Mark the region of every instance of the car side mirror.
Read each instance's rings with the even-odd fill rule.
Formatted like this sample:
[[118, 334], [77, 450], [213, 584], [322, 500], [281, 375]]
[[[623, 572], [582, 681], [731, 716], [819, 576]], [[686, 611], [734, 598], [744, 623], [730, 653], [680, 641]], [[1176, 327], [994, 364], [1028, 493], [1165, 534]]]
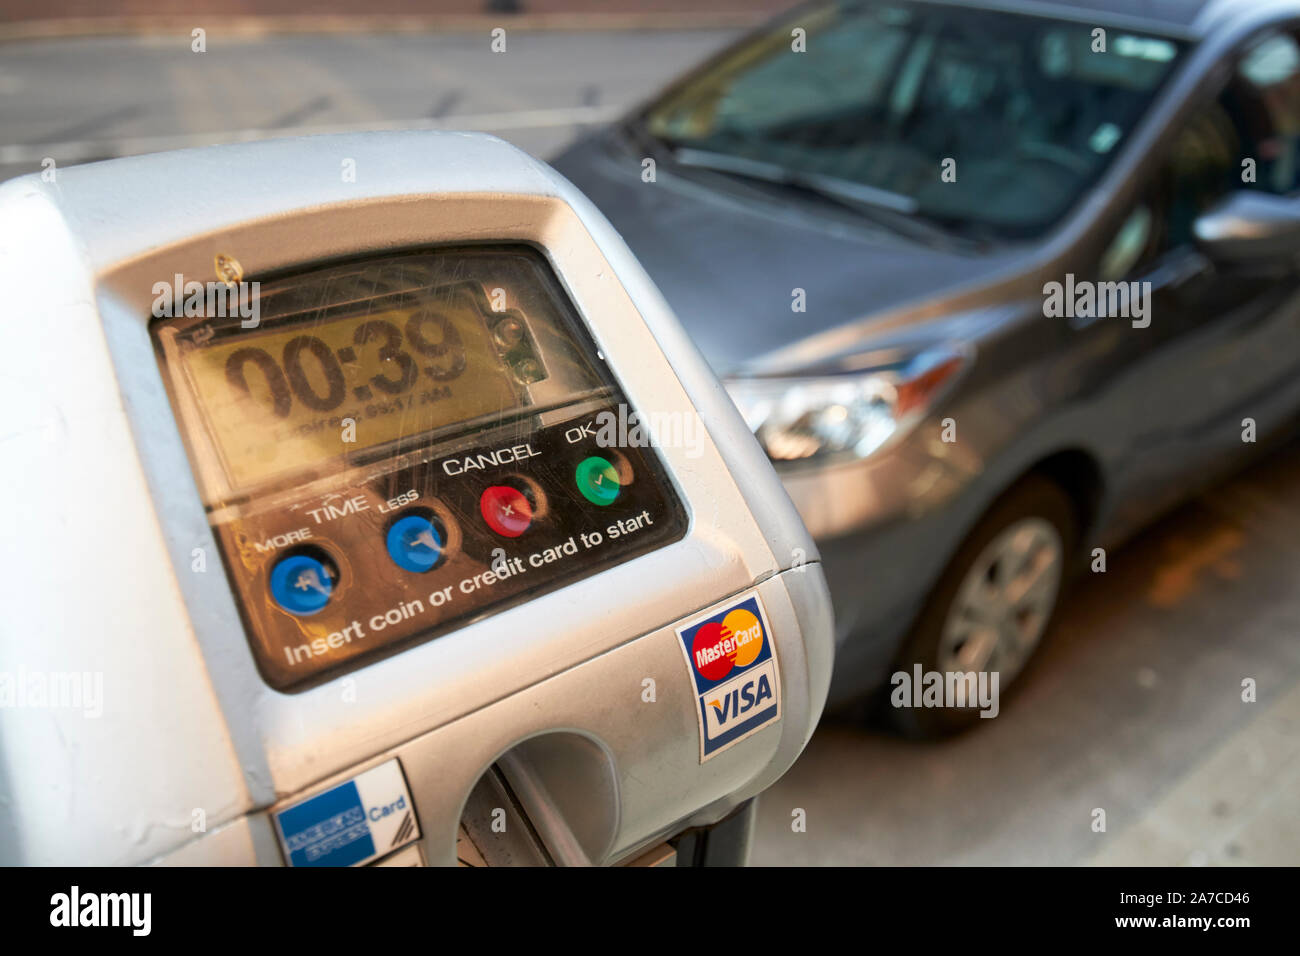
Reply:
[[1245, 190], [1233, 192], [1195, 220], [1193, 230], [1198, 245], [1211, 261], [1226, 264], [1269, 264], [1300, 263], [1300, 197], [1287, 197]]

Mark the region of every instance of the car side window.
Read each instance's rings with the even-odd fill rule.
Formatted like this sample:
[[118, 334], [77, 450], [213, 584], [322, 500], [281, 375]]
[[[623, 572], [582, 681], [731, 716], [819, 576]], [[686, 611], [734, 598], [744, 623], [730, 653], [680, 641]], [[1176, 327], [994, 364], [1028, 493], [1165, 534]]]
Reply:
[[1152, 184], [1152, 201], [1157, 211], [1157, 234], [1160, 250], [1174, 249], [1193, 243], [1193, 222], [1238, 186], [1240, 163], [1243, 154], [1242, 141], [1228, 111], [1220, 100], [1208, 105], [1192, 119], [1176, 139], [1163, 166]]
[[1285, 195], [1300, 189], [1300, 43], [1295, 32], [1272, 33], [1254, 42], [1241, 54], [1223, 91], [1185, 124], [1133, 210], [1121, 224], [1102, 255], [1098, 269], [1102, 281], [1116, 280], [1146, 269], [1167, 252], [1192, 244], [1194, 220], [1235, 189], [1258, 189]]
[[1149, 181], [1139, 200], [1112, 237], [1098, 264], [1100, 281], [1116, 281], [1151, 268], [1166, 252], [1192, 243], [1192, 222], [1232, 190], [1240, 151], [1240, 144], [1229, 115], [1217, 101], [1195, 115], [1176, 137], [1163, 163]]
[[1243, 186], [1283, 195], [1300, 190], [1300, 43], [1295, 32], [1271, 34], [1251, 46], [1241, 58], [1223, 99], [1232, 114], [1243, 139], [1244, 159], [1253, 161], [1255, 169], [1243, 169]]

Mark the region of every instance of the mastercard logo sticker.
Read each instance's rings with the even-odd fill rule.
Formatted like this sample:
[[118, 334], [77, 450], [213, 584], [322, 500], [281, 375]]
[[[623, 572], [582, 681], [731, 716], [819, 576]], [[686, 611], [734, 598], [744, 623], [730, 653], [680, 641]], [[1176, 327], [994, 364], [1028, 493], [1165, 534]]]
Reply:
[[700, 735], [700, 758], [701, 764], [781, 719], [780, 678], [776, 653], [766, 612], [756, 589], [737, 596], [723, 606], [697, 616], [676, 630], [694, 689], [694, 703]]
[[756, 615], [742, 607], [726, 614], [721, 621], [708, 622], [699, 627], [692, 642], [691, 651], [694, 667], [700, 675], [711, 681], [723, 680], [735, 667], [744, 667], [752, 663], [763, 649], [765, 639], [762, 623]]

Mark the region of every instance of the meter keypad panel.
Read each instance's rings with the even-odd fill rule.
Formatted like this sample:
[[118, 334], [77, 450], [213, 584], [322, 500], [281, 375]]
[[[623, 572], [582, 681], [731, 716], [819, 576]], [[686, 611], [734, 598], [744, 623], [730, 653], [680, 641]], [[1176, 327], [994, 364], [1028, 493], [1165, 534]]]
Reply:
[[152, 325], [160, 361], [258, 666], [269, 685], [288, 690], [435, 636], [680, 539], [688, 526], [680, 500], [649, 441], [628, 441], [627, 422], [638, 420], [542, 258], [531, 249], [468, 246], [337, 266], [261, 283], [257, 324], [206, 316], [161, 320]]
[[[503, 432], [502, 442], [479, 445], [369, 479], [363, 474], [330, 489], [286, 498], [264, 511], [217, 526], [220, 543], [235, 569], [234, 578], [266, 678], [275, 686], [290, 686], [326, 659], [334, 666], [365, 655], [374, 648], [432, 634], [658, 547], [681, 536], [685, 526], [642, 449], [603, 449], [591, 439], [571, 445], [567, 440], [595, 420], [604, 408], [519, 438]], [[610, 502], [596, 505], [584, 494], [578, 475], [581, 464], [595, 455], [609, 461], [620, 477]], [[289, 587], [288, 606], [277, 595], [277, 573]], [[483, 467], [448, 475], [446, 469], [481, 462]], [[313, 610], [304, 615], [296, 608], [305, 601]]]

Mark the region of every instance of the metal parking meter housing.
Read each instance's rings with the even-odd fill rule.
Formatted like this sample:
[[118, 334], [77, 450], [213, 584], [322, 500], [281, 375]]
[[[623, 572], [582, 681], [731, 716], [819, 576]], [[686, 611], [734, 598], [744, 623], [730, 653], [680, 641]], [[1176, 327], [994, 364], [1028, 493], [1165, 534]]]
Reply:
[[[0, 270], [10, 306], [0, 326], [9, 371], [0, 382], [8, 417], [5, 486], [12, 546], [0, 561], [0, 668], [10, 675], [11, 706], [0, 711], [0, 859], [7, 863], [170, 864], [329, 862], [335, 844], [311, 843], [323, 831], [308, 818], [346, 790], [369, 819], [374, 851], [347, 861], [455, 863], [480, 804], [490, 814], [499, 787], [525, 818], [539, 855], [504, 850], [487, 862], [625, 863], [688, 829], [723, 821], [789, 768], [813, 732], [828, 686], [833, 651], [829, 604], [817, 552], [756, 441], [652, 284], [611, 226], [571, 184], [516, 149], [489, 136], [447, 133], [371, 133], [249, 143], [110, 161], [0, 186]], [[263, 282], [278, 301], [306, 308], [314, 276], [328, 275], [331, 288], [420, 269], [457, 276], [452, 258], [537, 271], [559, 315], [529, 328], [538, 351], [553, 369], [558, 355], [630, 407], [666, 421], [703, 422], [696, 442], [653, 441], [627, 453], [650, 471], [628, 494], [657, 490], [659, 506], [681, 520], [652, 543], [505, 593], [452, 620], [413, 613], [404, 640], [374, 650], [360, 638], [385, 610], [367, 598], [396, 581], [422, 580], [418, 546], [408, 554], [391, 526], [341, 510], [324, 550], [304, 551], [305, 538], [278, 548], [269, 517], [265, 560], [247, 547], [253, 513], [301, 515], [320, 487], [365, 473], [354, 507], [396, 512], [412, 503], [384, 500], [381, 479], [400, 467], [444, 469], [437, 488], [457, 488], [452, 460], [481, 462], [486, 451], [453, 434], [435, 455], [397, 430], [338, 473], [325, 466], [274, 493], [247, 492], [238, 480], [214, 489], [204, 447], [228, 465], [223, 475], [264, 478], [260, 463], [294, 455], [247, 427], [243, 431], [196, 412], [215, 374], [197, 370], [224, 359], [226, 380], [250, 390], [232, 369], [262, 362], [242, 342], [294, 349], [272, 328], [237, 329], [228, 322], [225, 352], [205, 351], [210, 330], [182, 315], [159, 320], [158, 283]], [[287, 556], [313, 564], [338, 589], [318, 600], [360, 608], [352, 641], [337, 629], [316, 650], [280, 645], [274, 629], [312, 620], [313, 608], [250, 597]], [[529, 486], [497, 493], [540, 521], [544, 509], [604, 529], [602, 465], [575, 473], [579, 494], [558, 491], [538, 472], [540, 500]], [[555, 437], [584, 423], [567, 417], [580, 404], [525, 409], [501, 458], [594, 453], [590, 430], [569, 450]], [[724, 669], [769, 668], [780, 714], [725, 741], [715, 715], [745, 704]], [[494, 560], [537, 557], [524, 534], [515, 541], [453, 502], [445, 515], [470, 541], [500, 536]], [[513, 384], [492, 386], [538, 394], [511, 341], [460, 363], [517, 372]], [[337, 552], [347, 528], [390, 529], [387, 564], [378, 542], [358, 558]], [[403, 286], [390, 305], [410, 322], [431, 321], [415, 293]], [[489, 435], [506, 399], [464, 403]], [[339, 326], [367, 349], [378, 343], [363, 314]], [[430, 342], [428, 375], [447, 373], [446, 353]], [[322, 366], [351, 352], [331, 339], [319, 351]], [[454, 534], [444, 524], [427, 540], [452, 550]], [[546, 330], [575, 324], [568, 346]], [[493, 304], [463, 307], [492, 322]]]

